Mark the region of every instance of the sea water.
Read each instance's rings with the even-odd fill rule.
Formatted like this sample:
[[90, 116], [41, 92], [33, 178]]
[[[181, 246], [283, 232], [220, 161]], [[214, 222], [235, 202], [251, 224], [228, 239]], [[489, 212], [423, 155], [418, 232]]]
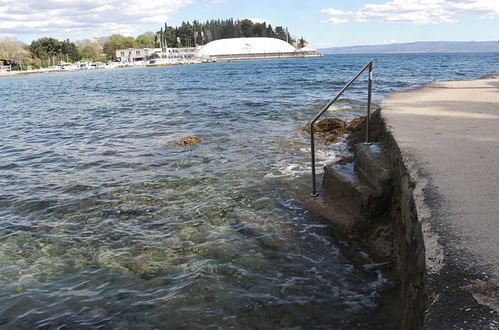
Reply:
[[[331, 55], [321, 58], [254, 61], [151, 68], [136, 68], [19, 76], [0, 79], [0, 306], [0, 327], [11, 328], [209, 328], [384, 328], [396, 318], [396, 314], [379, 312], [387, 309], [386, 293], [397, 290], [391, 264], [372, 259], [369, 255], [344, 241], [299, 202], [310, 193], [310, 149], [307, 133], [301, 129], [365, 63], [374, 58], [373, 102], [377, 103], [390, 92], [431, 81], [475, 78], [491, 72], [499, 72], [499, 54]], [[326, 115], [348, 120], [365, 114], [367, 79], [364, 75]], [[318, 168], [349, 153], [344, 144], [318, 145]], [[200, 136], [202, 143], [193, 147], [179, 147], [171, 141], [190, 135]]]

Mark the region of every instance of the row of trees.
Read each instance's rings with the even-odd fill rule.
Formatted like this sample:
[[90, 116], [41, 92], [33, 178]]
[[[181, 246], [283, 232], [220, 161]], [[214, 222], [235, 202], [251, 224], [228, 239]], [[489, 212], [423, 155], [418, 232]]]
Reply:
[[[16, 62], [23, 63], [29, 65], [33, 64], [33, 58], [28, 48], [17, 40], [13, 38], [5, 37], [7, 38], [0, 39], [0, 59], [11, 60], [15, 60]], [[4, 63], [0, 62], [0, 66]]]
[[[206, 44], [211, 41], [219, 39], [245, 37], [266, 37], [277, 38], [288, 42], [295, 45], [296, 40], [289, 35], [287, 28], [276, 26], [275, 30], [270, 24], [254, 22], [248, 19], [238, 20], [228, 19], [226, 20], [212, 20], [201, 23], [198, 21], [188, 22], [184, 22], [178, 27], [173, 27], [166, 24], [157, 33], [158, 39], [163, 46], [172, 47], [189, 47]], [[298, 42], [302, 48], [307, 42], [301, 37]]]
[[61, 60], [70, 61], [77, 61], [81, 59], [80, 54], [75, 44], [68, 39], [63, 41], [58, 40], [53, 38], [45, 38], [47, 37], [33, 41], [29, 47], [31, 54], [36, 58], [40, 60], [42, 64], [51, 64], [60, 63]]
[[115, 34], [105, 37], [98, 38], [94, 40], [86, 39], [73, 42], [68, 39], [62, 41], [46, 37], [33, 41], [29, 46], [11, 38], [0, 39], [0, 58], [12, 60], [19, 65], [25, 66], [44, 67], [58, 64], [62, 61], [71, 62], [82, 60], [104, 60], [115, 59], [116, 50], [128, 48], [181, 47], [192, 47], [205, 44], [218, 39], [244, 37], [266, 37], [277, 38], [293, 44], [297, 42], [302, 48], [305, 44], [305, 40], [301, 37], [298, 41], [290, 37], [286, 27], [278, 26], [274, 29], [270, 24], [262, 23], [256, 23], [248, 19], [238, 20], [229, 19], [225, 20], [213, 20], [202, 23], [197, 21], [189, 22], [184, 22], [178, 27], [173, 27], [166, 24], [157, 32], [147, 32], [140, 35], [136, 38]]
[[131, 37], [127, 37], [117, 34], [106, 37], [97, 38], [94, 40], [86, 39], [73, 42], [68, 39], [61, 41], [54, 38], [46, 37], [34, 40], [29, 46], [13, 38], [6, 38], [0, 39], [0, 59], [11, 61], [15, 64], [18, 69], [29, 66], [36, 67], [46, 67], [59, 64], [61, 61], [70, 62], [75, 62], [81, 60], [89, 60], [93, 61], [115, 59], [115, 50], [126, 48], [144, 48], [159, 47], [159, 43], [156, 42], [157, 35], [153, 32], [147, 32], [140, 35], [136, 38]]

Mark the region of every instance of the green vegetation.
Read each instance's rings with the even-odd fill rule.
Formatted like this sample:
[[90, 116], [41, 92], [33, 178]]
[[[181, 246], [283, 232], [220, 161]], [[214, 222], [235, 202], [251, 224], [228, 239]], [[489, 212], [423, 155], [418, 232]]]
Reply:
[[29, 46], [12, 38], [6, 38], [0, 39], [0, 66], [3, 60], [13, 64], [13, 70], [30, 67], [36, 68], [56, 65], [62, 62], [75, 62], [80, 60], [97, 61], [114, 60], [116, 56], [116, 50], [129, 48], [184, 47], [192, 47], [205, 44], [214, 40], [227, 38], [250, 37], [266, 37], [277, 38], [293, 44], [297, 42], [300, 47], [304, 46], [306, 42], [302, 37], [298, 41], [291, 37], [286, 28], [279, 26], [273, 28], [270, 24], [254, 22], [248, 19], [238, 20], [229, 19], [225, 20], [212, 20], [202, 23], [198, 21], [184, 22], [178, 27], [173, 27], [166, 24], [157, 32], [146, 32], [134, 38], [116, 34], [109, 36], [98, 38], [94, 40], [86, 39], [73, 42], [68, 39], [61, 41], [54, 38], [46, 37], [34, 40]]
[[107, 42], [103, 46], [103, 51], [109, 59], [110, 58], [115, 59], [116, 49], [134, 48], [138, 48], [138, 44], [136, 40], [132, 37], [125, 37], [119, 34], [114, 34], [109, 37]]
[[[29, 65], [33, 65], [34, 61], [29, 50], [26, 45], [12, 38], [4, 38], [0, 40], [0, 59], [7, 60], [15, 59], [19, 64], [19, 66]], [[2, 65], [4, 61], [0, 61], [0, 65]]]
[[85, 39], [77, 41], [76, 42], [76, 46], [78, 50], [80, 58], [86, 60], [93, 60], [99, 58], [101, 58], [102, 50], [102, 46], [96, 40]]
[[77, 61], [81, 59], [80, 55], [75, 44], [68, 39], [63, 41], [62, 42], [56, 39], [52, 38], [43, 38], [33, 41], [29, 47], [32, 55], [40, 60], [42, 66], [47, 65], [55, 65], [63, 61]]
[[136, 37], [136, 42], [139, 47], [146, 48], [153, 48], [157, 46], [156, 39], [156, 34], [152, 32], [147, 32], [140, 35]]
[[[238, 20], [228, 19], [226, 20], [213, 20], [202, 23], [196, 20], [192, 22], [182, 22], [181, 26], [177, 27], [168, 26], [166, 23], [157, 34], [161, 43], [167, 47], [191, 47], [199, 45], [203, 45], [213, 40], [229, 38], [250, 37], [266, 37], [277, 38], [293, 44], [297, 41], [289, 35], [286, 28], [280, 26], [276, 26], [275, 31], [270, 24], [262, 23], [256, 23], [248, 19]], [[302, 37], [299, 42], [303, 46], [306, 42]]]

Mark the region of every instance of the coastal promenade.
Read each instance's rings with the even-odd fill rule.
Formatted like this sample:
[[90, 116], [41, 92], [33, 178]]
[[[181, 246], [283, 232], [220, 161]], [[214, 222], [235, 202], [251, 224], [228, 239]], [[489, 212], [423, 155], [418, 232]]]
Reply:
[[382, 102], [382, 115], [389, 131], [398, 143], [405, 163], [415, 184], [414, 192], [418, 216], [422, 224], [426, 251], [427, 280], [429, 304], [425, 325], [426, 329], [499, 329], [499, 135], [499, 78], [492, 76], [479, 80], [431, 83], [419, 89], [393, 93]]

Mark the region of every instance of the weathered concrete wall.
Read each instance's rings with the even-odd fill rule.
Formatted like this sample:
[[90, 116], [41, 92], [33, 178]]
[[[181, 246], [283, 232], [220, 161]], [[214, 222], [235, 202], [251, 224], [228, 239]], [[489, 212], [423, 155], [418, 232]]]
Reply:
[[401, 329], [423, 329], [424, 317], [427, 304], [425, 285], [426, 266], [425, 261], [425, 243], [422, 231], [422, 225], [418, 217], [414, 193], [415, 186], [396, 140], [386, 126], [382, 112], [379, 108], [372, 116], [371, 124], [370, 140], [382, 142], [389, 164], [391, 174], [392, 196], [388, 212], [391, 234], [391, 242], [393, 250], [392, 256], [396, 263], [400, 279], [400, 297], [404, 305], [401, 320]]
[[390, 216], [393, 234], [393, 244], [394, 254], [400, 277], [400, 292], [401, 298], [404, 304], [401, 329], [421, 329], [423, 325], [426, 306], [425, 281], [425, 247], [421, 223], [418, 218], [413, 192], [415, 187], [396, 141], [387, 129], [378, 111], [376, 132], [379, 136], [375, 137], [384, 143], [386, 154], [390, 162], [392, 177], [393, 191], [390, 209]]

